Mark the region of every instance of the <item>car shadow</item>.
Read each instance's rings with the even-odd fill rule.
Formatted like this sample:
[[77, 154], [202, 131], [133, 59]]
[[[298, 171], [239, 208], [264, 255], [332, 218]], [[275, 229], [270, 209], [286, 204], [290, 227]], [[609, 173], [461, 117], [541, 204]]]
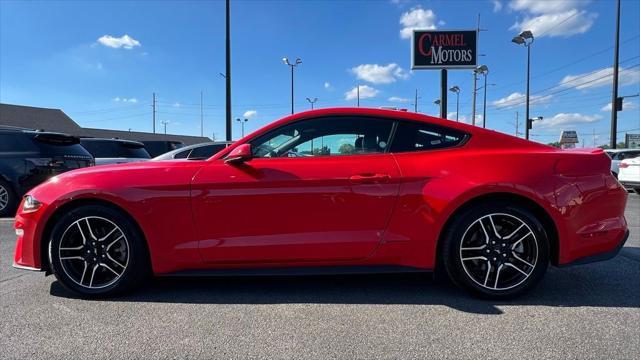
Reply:
[[[640, 261], [625, 255], [620, 255], [614, 259], [600, 263], [564, 268], [550, 267], [542, 282], [532, 291], [519, 298], [503, 301], [481, 300], [470, 296], [444, 280], [435, 279], [429, 274], [362, 275], [289, 277], [281, 276], [265, 277], [171, 278], [156, 278], [137, 291], [120, 297], [108, 299], [110, 301], [167, 303], [212, 304], [278, 304], [301, 303], [326, 304], [373, 304], [442, 305], [468, 313], [502, 315], [501, 305], [526, 305], [564, 307], [640, 307]], [[71, 298], [77, 297], [66, 290], [57, 282], [52, 282], [50, 293], [55, 296]]]

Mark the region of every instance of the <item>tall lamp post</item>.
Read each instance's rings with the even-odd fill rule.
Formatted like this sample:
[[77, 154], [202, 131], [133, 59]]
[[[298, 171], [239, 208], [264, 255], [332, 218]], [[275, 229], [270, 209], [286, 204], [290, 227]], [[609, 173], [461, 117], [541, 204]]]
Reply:
[[249, 120], [247, 118], [241, 119], [242, 118], [238, 118], [235, 120], [241, 123], [241, 136], [243, 139], [244, 135], [244, 127], [245, 123]]
[[310, 103], [311, 107], [311, 110], [315, 109], [314, 108], [314, 103], [318, 101], [318, 98], [317, 97], [311, 98], [307, 97], [306, 100]]
[[[531, 31], [527, 30], [522, 32], [517, 36], [512, 39], [512, 42], [518, 45], [524, 45], [527, 49], [527, 67], [526, 90], [526, 98], [525, 119], [529, 120], [530, 112], [530, 62], [531, 46], [534, 41], [534, 37]], [[527, 125], [525, 132], [525, 138], [529, 140], [529, 129]]]
[[440, 99], [439, 99], [437, 99], [433, 101], [434, 105], [438, 106], [438, 107], [440, 111], [441, 101]]
[[288, 58], [284, 56], [283, 60], [284, 64], [289, 66], [291, 69], [291, 114], [294, 114], [294, 68], [296, 68], [299, 64], [303, 64], [300, 58], [296, 58], [295, 62], [294, 63], [290, 63]]
[[459, 122], [459, 99], [460, 89], [457, 85], [452, 87], [449, 90], [457, 95], [456, 100], [456, 121]]
[[487, 66], [486, 65], [482, 65], [473, 70], [478, 74], [482, 74], [484, 76], [483, 97], [483, 119], [482, 123], [484, 129], [486, 126], [486, 100], [487, 82], [487, 78], [489, 70]]

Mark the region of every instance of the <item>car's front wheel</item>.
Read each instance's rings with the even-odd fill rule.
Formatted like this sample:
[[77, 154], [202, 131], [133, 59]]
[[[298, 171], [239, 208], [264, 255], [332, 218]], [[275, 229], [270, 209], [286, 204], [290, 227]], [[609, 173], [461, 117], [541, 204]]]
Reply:
[[497, 299], [515, 297], [529, 290], [540, 281], [547, 268], [549, 256], [548, 238], [541, 223], [534, 214], [524, 207], [501, 202], [483, 204], [466, 210], [459, 214], [448, 229], [444, 239], [442, 258], [448, 275], [454, 283], [478, 296]]
[[128, 290], [139, 284], [148, 272], [148, 259], [143, 238], [131, 220], [119, 211], [106, 206], [94, 205], [87, 205], [73, 209], [59, 218], [52, 231], [49, 246], [49, 259], [52, 270], [58, 281], [66, 288], [85, 297], [107, 297]]

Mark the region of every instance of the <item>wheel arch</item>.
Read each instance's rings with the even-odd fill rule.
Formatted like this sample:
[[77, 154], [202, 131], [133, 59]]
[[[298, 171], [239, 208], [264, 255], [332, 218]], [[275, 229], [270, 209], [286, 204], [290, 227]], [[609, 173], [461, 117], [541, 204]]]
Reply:
[[141, 236], [145, 247], [148, 264], [151, 265], [151, 260], [149, 254], [149, 247], [147, 242], [147, 238], [142, 228], [130, 213], [120, 206], [107, 200], [96, 198], [79, 198], [65, 203], [59, 207], [51, 214], [47, 220], [40, 238], [40, 257], [41, 268], [45, 271], [47, 275], [51, 273], [51, 271], [48, 259], [48, 244], [50, 240], [51, 233], [58, 219], [71, 210], [81, 206], [92, 205], [97, 205], [107, 207], [119, 212], [129, 219]]
[[543, 207], [533, 200], [523, 195], [506, 192], [495, 192], [481, 195], [471, 198], [456, 208], [450, 215], [441, 229], [437, 239], [436, 254], [436, 269], [440, 269], [442, 265], [442, 249], [444, 237], [456, 216], [470, 208], [479, 204], [488, 202], [503, 201], [519, 205], [530, 211], [541, 221], [544, 228], [546, 230], [549, 241], [549, 258], [552, 264], [557, 266], [559, 261], [559, 234], [558, 229], [552, 217]]

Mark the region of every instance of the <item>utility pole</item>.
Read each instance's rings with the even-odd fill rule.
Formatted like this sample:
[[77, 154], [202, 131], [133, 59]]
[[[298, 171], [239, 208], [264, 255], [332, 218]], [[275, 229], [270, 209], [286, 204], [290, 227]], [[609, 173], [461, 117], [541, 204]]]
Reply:
[[156, 101], [155, 92], [153, 93], [152, 108], [152, 113], [153, 129], [153, 133], [156, 133]]
[[357, 85], [357, 107], [360, 107], [360, 94], [359, 89], [360, 85]]
[[447, 97], [448, 85], [447, 87], [448, 79], [448, 74], [447, 69], [441, 69], [441, 84], [440, 108], [440, 118], [447, 119], [447, 109], [448, 101]]
[[232, 130], [231, 97], [231, 57], [230, 34], [230, 0], [226, 0], [226, 67], [225, 79], [226, 81], [226, 140], [231, 142], [232, 138]]
[[613, 84], [612, 99], [611, 103], [612, 107], [611, 112], [611, 123], [610, 146], [611, 149], [616, 149], [617, 145], [617, 112], [618, 110], [616, 106], [618, 94], [618, 83], [619, 61], [619, 43], [620, 21], [620, 13], [621, 1], [617, 0], [616, 19], [615, 42], [614, 53], [613, 76]]
[[516, 127], [515, 136], [518, 137], [519, 137], [519, 112], [516, 112]]
[[200, 95], [200, 111], [201, 129], [201, 137], [205, 136], [204, 135], [203, 115], [203, 93], [201, 90]]
[[164, 134], [167, 134], [167, 124], [170, 122], [165, 120], [160, 123], [164, 125]]
[[593, 131], [592, 140], [593, 138], [593, 146], [595, 149], [596, 145], [596, 138], [595, 129], [591, 130]]
[[414, 112], [417, 113], [418, 113], [418, 98], [419, 100], [418, 93], [418, 89], [415, 90], [414, 103]]

